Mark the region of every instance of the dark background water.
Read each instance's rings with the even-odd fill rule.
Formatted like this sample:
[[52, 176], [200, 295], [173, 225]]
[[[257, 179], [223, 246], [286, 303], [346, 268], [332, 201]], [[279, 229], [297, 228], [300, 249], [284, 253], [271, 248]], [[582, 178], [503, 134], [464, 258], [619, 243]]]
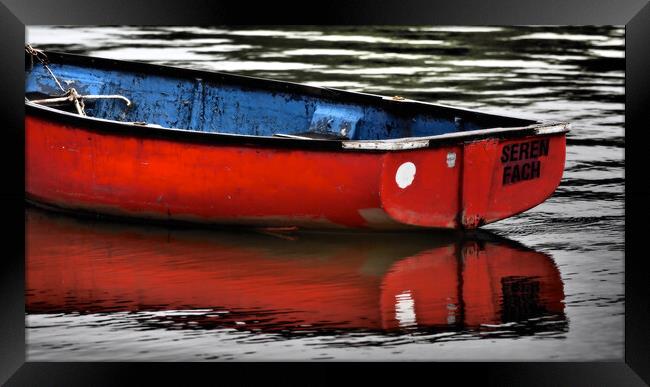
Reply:
[[29, 360], [287, 360], [318, 359], [353, 360], [609, 360], [623, 357], [624, 297], [624, 29], [619, 27], [214, 27], [49, 27], [28, 27], [27, 40], [38, 48], [257, 76], [421, 100], [528, 118], [568, 121], [574, 124], [567, 141], [567, 163], [562, 183], [550, 200], [520, 215], [486, 226], [487, 236], [434, 234], [382, 237], [351, 237], [316, 234], [277, 236], [160, 228], [76, 220], [28, 208], [26, 215], [27, 247], [27, 348]]

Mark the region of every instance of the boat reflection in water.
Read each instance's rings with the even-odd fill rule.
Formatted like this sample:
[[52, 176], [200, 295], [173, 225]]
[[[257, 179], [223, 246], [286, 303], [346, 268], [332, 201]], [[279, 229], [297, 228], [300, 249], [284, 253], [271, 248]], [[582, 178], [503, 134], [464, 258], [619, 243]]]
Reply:
[[153, 329], [199, 329], [234, 328], [240, 331], [275, 333], [286, 335], [368, 331], [395, 334], [406, 332], [463, 332], [511, 336], [543, 332], [564, 332], [567, 328], [563, 303], [563, 284], [558, 270], [549, 256], [483, 231], [469, 235], [456, 232], [401, 234], [343, 234], [321, 233], [274, 235], [119, 224], [103, 221], [77, 219], [29, 208], [26, 214], [27, 254], [27, 282], [26, 309], [28, 314], [75, 313], [150, 312], [141, 323]]

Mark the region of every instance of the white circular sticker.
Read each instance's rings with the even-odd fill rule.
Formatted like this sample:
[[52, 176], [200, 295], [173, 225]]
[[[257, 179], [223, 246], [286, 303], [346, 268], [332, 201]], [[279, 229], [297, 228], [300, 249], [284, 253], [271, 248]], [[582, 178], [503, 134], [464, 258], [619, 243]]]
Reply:
[[396, 182], [399, 187], [403, 189], [411, 185], [414, 179], [416, 171], [416, 167], [414, 163], [410, 162], [406, 162], [401, 165], [397, 170], [395, 177]]

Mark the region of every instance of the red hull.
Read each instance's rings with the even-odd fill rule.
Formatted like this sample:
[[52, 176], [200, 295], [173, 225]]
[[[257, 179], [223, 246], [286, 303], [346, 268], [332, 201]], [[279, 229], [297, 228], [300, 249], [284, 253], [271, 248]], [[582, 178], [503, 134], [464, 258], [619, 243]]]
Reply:
[[[562, 176], [565, 158], [565, 132], [516, 138], [489, 139], [410, 150], [375, 151], [280, 148], [248, 144], [235, 145], [149, 136], [133, 136], [116, 130], [103, 132], [28, 114], [26, 118], [26, 192], [29, 199], [65, 209], [88, 211], [113, 215], [151, 219], [260, 226], [295, 226], [311, 228], [349, 228], [394, 229], [414, 226], [428, 228], [473, 228], [517, 214], [541, 203], [553, 193]], [[535, 155], [531, 150], [538, 139], [549, 140], [538, 147]]]
[[28, 313], [150, 311], [201, 309], [215, 309], [201, 315], [200, 324], [235, 325], [235, 321], [246, 321], [245, 328], [278, 329], [308, 329], [319, 328], [389, 330], [414, 326], [427, 327], [476, 327], [545, 316], [563, 317], [563, 287], [559, 272], [548, 256], [505, 241], [462, 241], [450, 236], [397, 235], [387, 234], [383, 239], [340, 236], [334, 239], [321, 235], [301, 235], [293, 241], [264, 236], [141, 228], [119, 225], [94, 224], [30, 211], [27, 218], [26, 307]]

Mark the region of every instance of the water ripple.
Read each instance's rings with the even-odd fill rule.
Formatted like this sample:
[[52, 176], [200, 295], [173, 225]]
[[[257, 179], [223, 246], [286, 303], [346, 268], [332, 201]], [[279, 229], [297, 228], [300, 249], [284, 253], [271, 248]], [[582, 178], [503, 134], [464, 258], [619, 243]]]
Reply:
[[[572, 360], [621, 359], [623, 346], [624, 276], [624, 76], [624, 28], [603, 26], [560, 27], [442, 26], [311, 27], [190, 27], [168, 26], [129, 27], [29, 26], [26, 39], [38, 48], [191, 68], [229, 72], [409, 98], [536, 119], [570, 121], [574, 129], [568, 134], [566, 170], [560, 187], [546, 203], [519, 215], [490, 225], [485, 229], [533, 247], [534, 255], [507, 263], [492, 259], [483, 272], [467, 258], [463, 264], [479, 273], [521, 271], [529, 260], [549, 269], [564, 291], [550, 298], [564, 309], [561, 315], [538, 309], [545, 302], [533, 277], [513, 275], [493, 285], [510, 293], [490, 299], [473, 298], [471, 287], [465, 290], [463, 303], [444, 293], [446, 280], [454, 291], [458, 290], [456, 260], [418, 256], [436, 246], [420, 239], [345, 243], [328, 241], [289, 245], [248, 236], [196, 237], [189, 243], [184, 233], [134, 230], [141, 238], [136, 242], [123, 232], [103, 232], [102, 226], [71, 226], [57, 220], [41, 229], [27, 229], [40, 255], [28, 257], [28, 273], [47, 273], [39, 287], [27, 281], [28, 360], [186, 360], [190, 361], [273, 360], [498, 359]], [[415, 261], [421, 274], [431, 270], [431, 280], [419, 284], [406, 274]], [[426, 301], [424, 296], [442, 296], [445, 302]], [[472, 319], [478, 309], [486, 312], [475, 324]], [[50, 236], [61, 226], [60, 242]]]

